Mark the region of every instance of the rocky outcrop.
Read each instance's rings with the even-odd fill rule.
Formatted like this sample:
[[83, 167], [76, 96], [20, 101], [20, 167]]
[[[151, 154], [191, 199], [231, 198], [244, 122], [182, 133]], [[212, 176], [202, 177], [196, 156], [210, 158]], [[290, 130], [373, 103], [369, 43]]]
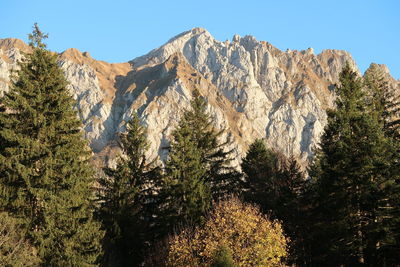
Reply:
[[0, 39], [0, 96], [9, 90], [10, 79], [12, 70], [18, 69], [17, 62], [21, 60], [23, 56], [23, 53], [28, 53], [30, 50], [29, 46], [22, 41], [18, 39], [8, 38], [10, 39]]
[[[208, 108], [213, 117], [215, 126], [220, 129], [225, 129], [225, 137], [232, 139], [237, 156], [243, 156], [249, 144], [257, 138], [265, 138], [270, 146], [288, 155], [295, 155], [305, 162], [313, 156], [312, 148], [317, 144], [326, 122], [326, 109], [333, 106], [334, 100], [333, 84], [337, 83], [340, 70], [347, 61], [356, 68], [355, 62], [346, 51], [326, 50], [316, 56], [311, 48], [304, 51], [281, 51], [266, 42], [258, 41], [252, 36], [241, 37], [236, 35], [231, 41], [222, 42], [215, 40], [205, 29], [197, 28], [174, 37], [162, 46], [127, 63], [112, 64], [92, 59], [87, 52], [82, 53], [75, 49], [69, 49], [59, 55], [59, 63], [70, 83], [70, 89], [77, 102], [76, 107], [83, 122], [86, 137], [97, 156], [107, 161], [115, 155], [117, 133], [123, 131], [125, 123], [131, 116], [132, 112], [138, 112], [143, 124], [147, 126], [151, 146], [149, 152], [149, 157], [159, 156], [165, 160], [170, 133], [177, 123], [184, 109], [189, 107], [193, 90], [198, 90], [208, 101]], [[0, 40], [0, 93], [8, 90], [10, 70], [16, 68], [16, 61], [21, 58], [21, 51], [29, 52], [29, 48], [21, 41], [14, 39]]]

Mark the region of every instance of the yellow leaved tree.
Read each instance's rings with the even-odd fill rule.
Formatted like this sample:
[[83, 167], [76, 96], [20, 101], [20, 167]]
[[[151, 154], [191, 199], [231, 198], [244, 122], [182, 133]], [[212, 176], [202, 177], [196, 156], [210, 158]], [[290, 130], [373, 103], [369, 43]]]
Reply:
[[[208, 215], [204, 225], [194, 229], [186, 228], [179, 233], [175, 235], [169, 240], [169, 244], [166, 263], [167, 266], [283, 266], [282, 260], [287, 254], [287, 240], [285, 237], [280, 223], [276, 221], [271, 221], [255, 206], [241, 202], [237, 197], [231, 197], [214, 205], [214, 210]], [[224, 255], [223, 258], [226, 263], [221, 263], [221, 250]]]

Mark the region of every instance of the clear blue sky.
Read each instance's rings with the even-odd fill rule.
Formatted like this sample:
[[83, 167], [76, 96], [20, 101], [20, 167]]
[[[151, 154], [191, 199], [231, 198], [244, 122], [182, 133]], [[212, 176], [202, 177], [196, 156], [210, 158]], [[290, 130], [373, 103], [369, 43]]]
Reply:
[[245, 1], [225, 0], [148, 0], [132, 1], [114, 0], [110, 1], [74, 0], [3, 0], [0, 6], [0, 38], [12, 37], [26, 40], [34, 22], [38, 22], [43, 31], [49, 33], [48, 47], [54, 51], [60, 52], [72, 46], [82, 51], [89, 51], [94, 58], [111, 62], [125, 62], [143, 54], [161, 45], [174, 36], [193, 27], [204, 27], [218, 40], [224, 41], [231, 38], [236, 33], [243, 36], [247, 34], [253, 35], [259, 40], [267, 41], [283, 51], [287, 48], [301, 50], [312, 46], [317, 53], [324, 49], [342, 49], [351, 52], [362, 72], [373, 62], [386, 64], [395, 78], [400, 78], [400, 0], [314, 0], [273, 0]]

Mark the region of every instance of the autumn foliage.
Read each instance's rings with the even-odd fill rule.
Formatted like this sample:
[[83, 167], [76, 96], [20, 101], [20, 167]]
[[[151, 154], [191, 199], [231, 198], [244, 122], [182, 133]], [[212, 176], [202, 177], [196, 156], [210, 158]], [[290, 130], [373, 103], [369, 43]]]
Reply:
[[213, 266], [215, 262], [215, 258], [222, 247], [228, 255], [232, 258], [235, 266], [280, 266], [283, 258], [287, 255], [287, 240], [285, 237], [280, 223], [276, 221], [271, 221], [264, 215], [260, 212], [259, 208], [250, 204], [243, 203], [237, 197], [231, 197], [214, 205], [214, 210], [208, 215], [204, 225], [194, 229], [186, 228], [179, 233], [175, 235], [170, 239], [166, 266], [204, 266]]

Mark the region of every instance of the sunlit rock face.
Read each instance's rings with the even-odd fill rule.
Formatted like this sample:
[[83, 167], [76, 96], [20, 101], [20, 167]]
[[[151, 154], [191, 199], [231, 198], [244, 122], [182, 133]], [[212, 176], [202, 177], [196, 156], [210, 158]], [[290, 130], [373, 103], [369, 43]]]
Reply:
[[[107, 162], [113, 159], [118, 149], [117, 143], [118, 133], [125, 131], [125, 123], [130, 119], [132, 112], [138, 112], [143, 124], [147, 126], [150, 145], [148, 155], [151, 159], [159, 156], [162, 160], [166, 158], [170, 135], [177, 123], [183, 111], [189, 107], [194, 90], [198, 90], [208, 101], [208, 110], [212, 115], [215, 126], [219, 129], [225, 129], [224, 138], [230, 138], [238, 160], [244, 155], [250, 143], [257, 138], [265, 138], [270, 147], [286, 154], [298, 157], [303, 164], [313, 157], [313, 149], [318, 143], [324, 127], [327, 122], [326, 109], [332, 107], [335, 99], [333, 85], [338, 82], [338, 74], [347, 62], [355, 68], [355, 63], [348, 52], [336, 50], [325, 50], [316, 55], [311, 48], [304, 51], [281, 51], [265, 41], [258, 41], [252, 36], [241, 37], [236, 34], [231, 41], [222, 42], [215, 40], [209, 32], [200, 28], [195, 28], [171, 39], [164, 45], [126, 63], [112, 64], [91, 58], [87, 52], [83, 53], [75, 49], [69, 49], [59, 55], [59, 64], [70, 84], [69, 88], [73, 96], [77, 101], [76, 108], [83, 123], [83, 129], [92, 149], [99, 160]], [[29, 53], [29, 47], [18, 39], [0, 39], [0, 95], [9, 90], [10, 71], [17, 68], [16, 62], [22, 58], [22, 52]]]

